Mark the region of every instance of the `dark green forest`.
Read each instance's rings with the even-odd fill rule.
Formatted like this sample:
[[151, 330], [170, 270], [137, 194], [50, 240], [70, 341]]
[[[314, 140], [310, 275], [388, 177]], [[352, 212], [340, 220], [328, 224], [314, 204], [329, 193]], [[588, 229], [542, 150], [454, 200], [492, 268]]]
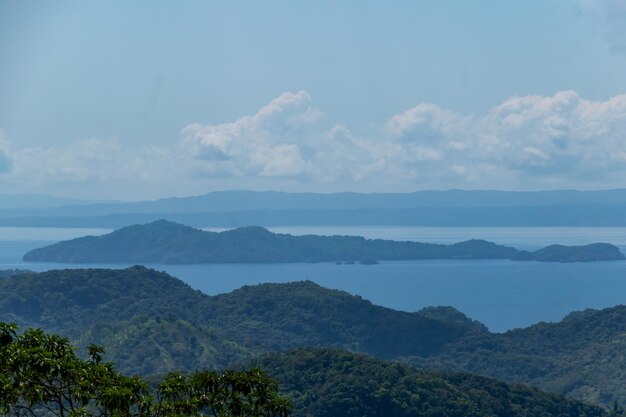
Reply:
[[460, 373], [436, 373], [414, 369], [397, 363], [386, 362], [361, 355], [333, 349], [307, 349], [265, 355], [252, 363], [260, 366], [279, 382], [282, 392], [291, 398], [295, 406], [294, 415], [325, 417], [343, 416], [348, 417], [372, 417], [377, 416], [400, 417], [426, 416], [439, 417], [474, 417], [487, 416], [510, 417], [546, 417], [605, 416], [610, 414], [601, 409], [521, 385], [510, 385], [491, 379]]
[[[225, 366], [235, 360], [244, 359], [259, 353], [308, 346], [331, 346], [369, 353], [384, 358], [413, 355], [430, 355], [442, 349], [445, 345], [476, 332], [486, 332], [484, 326], [451, 309], [430, 309], [415, 313], [402, 312], [374, 305], [368, 301], [341, 291], [325, 289], [309, 281], [286, 284], [266, 284], [244, 287], [231, 293], [211, 297], [193, 289], [181, 281], [166, 274], [142, 267], [135, 267], [122, 270], [93, 269], [51, 271], [33, 275], [19, 276], [0, 281], [0, 320], [19, 323], [23, 326], [41, 327], [69, 337], [82, 345], [106, 341], [109, 352], [120, 359], [120, 369], [131, 373], [154, 369], [193, 369], [201, 358], [205, 366]], [[190, 342], [181, 344], [180, 335], [185, 335]]]
[[164, 273], [138, 266], [120, 270], [91, 269], [50, 271], [44, 273], [19, 275], [0, 280], [0, 321], [18, 323], [21, 328], [37, 327], [66, 336], [83, 350], [93, 343], [106, 346], [108, 358], [125, 374], [163, 374], [174, 370], [191, 371], [201, 368], [223, 369], [234, 364], [249, 361], [261, 354], [305, 347], [331, 347], [397, 361], [420, 368], [471, 372], [512, 383], [522, 383], [591, 403], [609, 406], [626, 403], [623, 381], [626, 375], [626, 306], [619, 306], [603, 310], [590, 310], [574, 313], [557, 323], [544, 323], [500, 334], [491, 333], [482, 325], [450, 307], [430, 307], [414, 313], [403, 312], [377, 306], [362, 298], [340, 291], [326, 289], [308, 281], [285, 284], [265, 284], [245, 287], [227, 294], [208, 296]]
[[103, 361], [104, 350], [101, 346], [89, 345], [86, 359], [76, 355], [75, 349], [67, 339], [38, 329], [28, 329], [23, 334], [18, 333], [17, 326], [0, 322], [0, 415], [8, 417], [42, 416], [71, 417], [198, 417], [210, 415], [217, 417], [289, 417], [292, 406], [289, 400], [279, 395], [277, 384], [258, 368], [238, 371], [228, 370], [221, 372], [199, 369], [190, 374], [170, 373], [157, 380], [153, 377], [150, 383], [138, 375], [126, 376], [118, 372], [112, 363]]
[[528, 383], [546, 390], [562, 393], [570, 397], [597, 403], [610, 404], [615, 401], [624, 403], [626, 396], [626, 388], [622, 382], [626, 377], [626, 305], [600, 310], [589, 310], [572, 313], [557, 323], [540, 323], [526, 328], [513, 330], [502, 334], [491, 334], [473, 335], [459, 342], [448, 345], [443, 351], [431, 358], [416, 357], [404, 359], [406, 363], [433, 368], [462, 370], [487, 375], [510, 382]]
[[620, 416], [623, 412], [617, 407], [610, 411], [520, 385], [510, 385], [490, 379], [459, 373], [437, 373], [421, 371], [405, 366], [335, 349], [309, 348], [263, 355], [243, 365], [246, 369], [217, 371], [200, 369], [188, 374], [171, 372], [164, 375], [126, 376], [118, 372], [113, 364], [103, 360], [105, 349], [92, 344], [86, 349], [87, 357], [81, 358], [67, 339], [32, 328], [20, 334], [15, 326], [0, 322], [0, 415], [15, 417], [45, 415], [95, 417], [125, 416], [130, 417], [159, 417], [202, 416], [231, 417], [344, 416], [349, 417], [390, 416], [475, 417], [484, 416], [513, 417], [539, 416], [598, 417]]
[[29, 273], [31, 273], [31, 271], [16, 269], [11, 269], [7, 270], [0, 270], [0, 278], [7, 278], [16, 275], [23, 275]]

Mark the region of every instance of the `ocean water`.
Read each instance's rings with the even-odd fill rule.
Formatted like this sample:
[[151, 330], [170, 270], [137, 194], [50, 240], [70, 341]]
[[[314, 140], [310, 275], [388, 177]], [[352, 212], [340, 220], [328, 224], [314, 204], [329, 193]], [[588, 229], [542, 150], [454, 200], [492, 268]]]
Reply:
[[[604, 262], [565, 264], [495, 260], [461, 261], [438, 260], [434, 261], [405, 261], [383, 262], [378, 265], [337, 265], [330, 263], [306, 264], [223, 264], [201, 265], [146, 265], [180, 278], [194, 288], [211, 295], [232, 291], [244, 285], [252, 285], [265, 282], [286, 282], [302, 280], [311, 280], [325, 287], [339, 289], [362, 296], [376, 304], [400, 310], [415, 311], [427, 306], [440, 305], [453, 306], [472, 318], [483, 322], [493, 331], [503, 331], [544, 321], [558, 321], [570, 312], [590, 308], [602, 308], [626, 303], [626, 262]], [[377, 227], [317, 228], [271, 228], [276, 232], [298, 234], [352, 234], [375, 238], [451, 243], [472, 238], [481, 238], [525, 249], [535, 249], [552, 243], [581, 244], [603, 241], [615, 244], [624, 250], [626, 246], [626, 229], [622, 228], [381, 228]], [[14, 228], [9, 232], [0, 227], [0, 269], [21, 268], [43, 271], [53, 269], [92, 267], [113, 267], [109, 265], [91, 265], [28, 263], [21, 261], [21, 256], [29, 250], [58, 240], [90, 234], [106, 233], [106, 230], [64, 229], [45, 229], [42, 234], [35, 228]], [[114, 265], [118, 268], [130, 265]]]

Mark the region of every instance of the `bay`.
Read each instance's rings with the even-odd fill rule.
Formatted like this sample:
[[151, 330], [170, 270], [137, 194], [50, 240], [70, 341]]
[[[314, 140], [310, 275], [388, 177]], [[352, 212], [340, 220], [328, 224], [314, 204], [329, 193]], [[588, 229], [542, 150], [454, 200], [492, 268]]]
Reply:
[[[339, 289], [362, 296], [376, 304], [405, 311], [415, 311], [426, 306], [449, 305], [484, 323], [493, 331], [503, 331], [544, 321], [556, 321], [573, 311], [589, 308], [602, 308], [626, 303], [626, 262], [604, 262], [565, 264], [495, 260], [463, 261], [437, 260], [384, 262], [379, 265], [337, 265], [329, 263], [307, 264], [271, 264], [145, 265], [178, 277], [193, 287], [210, 295], [228, 292], [243, 286], [267, 282], [287, 282], [307, 279], [329, 288]], [[533, 249], [553, 243], [583, 244], [601, 241], [616, 244], [624, 250], [626, 246], [626, 228], [393, 228], [363, 227], [270, 228], [274, 232], [300, 234], [350, 234], [374, 238], [449, 243], [475, 238], [481, 238], [525, 249]], [[29, 250], [59, 240], [90, 234], [99, 234], [109, 232], [101, 229], [91, 230], [64, 229], [39, 231], [35, 228], [15, 228], [9, 232], [0, 227], [0, 269], [21, 268], [42, 271], [53, 269], [95, 267], [111, 267], [111, 265], [91, 265], [32, 263], [23, 262], [20, 257]], [[131, 265], [114, 265], [119, 268]]]

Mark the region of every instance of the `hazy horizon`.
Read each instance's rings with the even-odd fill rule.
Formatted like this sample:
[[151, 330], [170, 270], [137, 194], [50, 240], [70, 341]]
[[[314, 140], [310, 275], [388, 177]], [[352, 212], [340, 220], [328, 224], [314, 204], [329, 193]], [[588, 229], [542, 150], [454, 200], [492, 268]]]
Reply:
[[182, 199], [206, 196], [210, 194], [227, 193], [268, 193], [291, 194], [295, 195], [300, 194], [323, 195], [329, 196], [346, 194], [371, 195], [404, 195], [435, 192], [440, 193], [460, 192], [473, 193], [480, 193], [484, 192], [491, 193], [531, 194], [536, 193], [545, 194], [566, 192], [581, 193], [626, 192], [626, 187], [618, 188], [594, 189], [582, 189], [570, 188], [539, 190], [534, 189], [524, 190], [490, 189], [472, 189], [452, 188], [412, 190], [396, 192], [390, 191], [354, 191], [350, 190], [336, 191], [289, 191], [273, 189], [220, 189], [191, 194], [176, 194], [172, 195], [166, 194], [152, 197], [142, 198], [116, 199], [103, 199], [83, 197], [74, 197], [70, 195], [48, 193], [44, 192], [38, 193], [21, 192], [9, 193], [0, 193], [1, 197], [20, 199], [33, 202], [45, 202], [49, 199], [61, 202], [66, 201], [69, 205], [73, 202], [79, 203], [83, 202], [94, 203], [122, 203], [145, 202], [172, 199]]
[[479, 2], [439, 1], [385, 3], [324, 1], [311, 4], [274, 1], [253, 4], [241, 2], [106, 2], [102, 1], [20, 2], [0, 0], [0, 193], [39, 193], [86, 199], [140, 200], [193, 195], [228, 189], [269, 190], [296, 192], [404, 192], [434, 189], [503, 189], [507, 190], [604, 189], [626, 188], [626, 18], [626, 9], [620, 0], [483, 1]]

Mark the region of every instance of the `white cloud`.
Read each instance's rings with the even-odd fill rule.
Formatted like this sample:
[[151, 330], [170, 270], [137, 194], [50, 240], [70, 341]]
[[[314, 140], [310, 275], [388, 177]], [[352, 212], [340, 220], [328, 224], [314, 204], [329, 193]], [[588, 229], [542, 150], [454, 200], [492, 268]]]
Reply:
[[393, 137], [424, 143], [434, 139], [436, 141], [442, 134], [448, 137], [458, 136], [464, 133], [471, 122], [471, 118], [454, 112], [445, 110], [436, 105], [428, 103], [423, 103], [394, 116], [389, 121], [387, 125], [388, 132]]
[[204, 173], [219, 176], [292, 176], [305, 175], [308, 171], [306, 154], [310, 145], [307, 141], [322, 114], [312, 105], [312, 100], [308, 93], [301, 91], [297, 93], [286, 92], [263, 107], [254, 115], [242, 117], [233, 122], [214, 125], [194, 123], [183, 128], [184, 145], [195, 159], [204, 160]]
[[34, 186], [43, 186], [51, 184], [111, 183], [120, 182], [137, 182], [159, 178], [166, 178], [174, 174], [176, 165], [171, 151], [158, 148], [147, 148], [139, 150], [131, 149], [118, 140], [105, 140], [94, 138], [78, 141], [68, 146], [47, 148], [37, 147], [23, 148], [14, 152], [14, 168], [9, 177], [13, 183]]
[[574, 91], [564, 91], [551, 96], [532, 96], [511, 98], [492, 110], [483, 120], [480, 130], [487, 146], [481, 146], [487, 156], [501, 160], [504, 166], [522, 171], [530, 175], [546, 174], [562, 175], [564, 180], [568, 178], [582, 178], [590, 174], [600, 176], [605, 173], [626, 168], [620, 163], [615, 163], [611, 155], [615, 152], [626, 151], [626, 95], [617, 96], [605, 101], [599, 102], [582, 99]]
[[191, 124], [182, 129], [182, 138], [177, 147], [134, 149], [119, 140], [86, 139], [65, 147], [9, 149], [5, 139], [0, 140], [0, 157], [10, 155], [12, 168], [2, 179], [17, 184], [41, 186], [52, 184], [123, 184], [127, 186], [151, 184], [154, 189], [177, 189], [184, 184], [208, 184], [242, 188], [279, 188], [287, 183], [293, 189], [351, 189], [384, 191], [429, 188], [468, 188], [533, 189], [566, 187], [601, 188], [626, 186], [626, 94], [601, 101], [586, 100], [573, 91], [562, 91], [550, 96], [511, 97], [483, 114], [462, 114], [425, 102], [393, 116], [384, 125], [357, 136], [344, 124], [326, 125], [307, 92], [284, 93], [252, 115], [221, 124]]
[[10, 143], [4, 138], [4, 134], [0, 129], [0, 174], [8, 172], [12, 169], [12, 159]]
[[199, 174], [214, 177], [229, 177], [256, 178], [260, 177], [295, 178], [307, 183], [315, 182], [324, 183], [339, 181], [353, 183], [388, 171], [386, 155], [394, 152], [396, 147], [390, 147], [383, 143], [355, 137], [344, 124], [326, 128], [323, 123], [321, 112], [313, 106], [312, 98], [307, 92], [301, 91], [296, 93], [286, 92], [259, 109], [254, 115], [241, 117], [233, 122], [203, 125], [198, 123], [191, 124], [182, 129], [183, 147], [196, 160], [194, 171]]
[[387, 154], [384, 165], [395, 167], [395, 176], [413, 179], [417, 184], [488, 187], [509, 188], [514, 185], [529, 188], [541, 188], [545, 186], [624, 186], [624, 182], [607, 184], [601, 181], [612, 181], [626, 172], [624, 161], [626, 154], [626, 95], [617, 96], [604, 101], [592, 101], [581, 98], [574, 91], [563, 91], [550, 96], [533, 96], [513, 97], [494, 107], [483, 115], [464, 115], [443, 109], [433, 104], [423, 103], [390, 118], [385, 130], [387, 134], [385, 142], [389, 147], [396, 145], [395, 150]]
[[512, 187], [539, 188], [546, 186], [578, 186], [626, 172], [626, 94], [603, 101], [582, 100], [574, 91], [562, 91], [550, 96], [532, 96], [512, 97], [481, 115], [468, 115], [444, 109], [432, 103], [421, 103], [394, 116], [378, 130], [363, 136], [356, 136], [343, 124], [325, 130], [320, 124], [320, 112], [313, 107], [311, 97], [305, 92], [283, 94], [252, 116], [243, 117], [233, 122], [216, 125], [192, 124], [183, 129], [184, 145], [211, 176], [290, 177], [317, 183], [342, 182], [349, 184], [366, 183], [383, 188], [390, 184], [406, 189], [429, 187], [462, 187], [466, 186], [508, 188]]

